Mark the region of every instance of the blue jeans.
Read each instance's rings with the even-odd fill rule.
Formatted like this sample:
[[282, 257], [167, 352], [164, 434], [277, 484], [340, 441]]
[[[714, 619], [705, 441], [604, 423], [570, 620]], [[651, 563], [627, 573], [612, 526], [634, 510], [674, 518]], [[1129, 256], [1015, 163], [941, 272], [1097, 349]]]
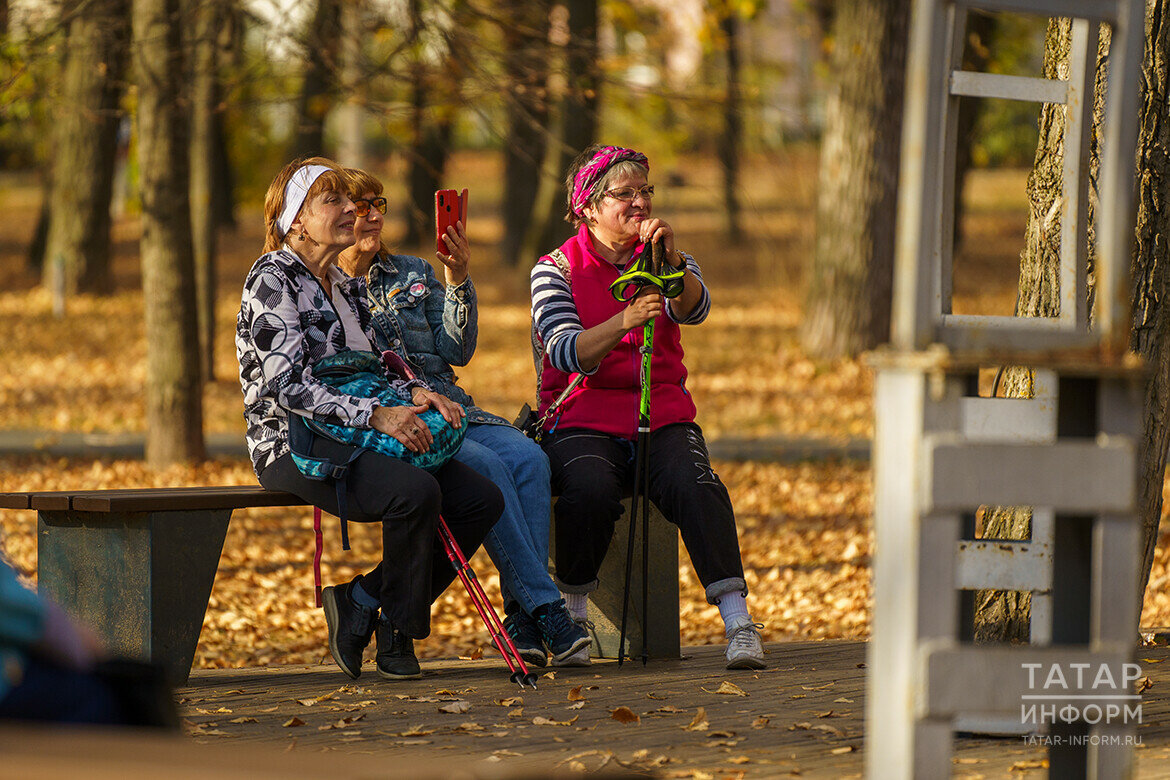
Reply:
[[540, 447], [515, 428], [505, 425], [468, 423], [467, 437], [454, 457], [489, 479], [499, 487], [504, 497], [504, 512], [485, 540], [484, 545], [500, 574], [505, 604], [515, 600], [529, 615], [541, 605], [558, 601], [561, 597], [548, 572], [551, 491], [548, 459]]

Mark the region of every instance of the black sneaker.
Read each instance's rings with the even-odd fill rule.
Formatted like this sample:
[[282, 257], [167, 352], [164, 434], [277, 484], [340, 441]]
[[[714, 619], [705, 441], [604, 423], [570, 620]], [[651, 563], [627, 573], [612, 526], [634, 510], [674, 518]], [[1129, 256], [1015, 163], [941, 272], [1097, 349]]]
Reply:
[[587, 631], [574, 620], [565, 606], [565, 601], [562, 599], [555, 602], [537, 607], [534, 616], [539, 626], [543, 641], [549, 652], [555, 665], [576, 654], [583, 649], [588, 648], [592, 641]]
[[349, 677], [356, 679], [360, 676], [364, 650], [369, 643], [378, 614], [376, 610], [356, 603], [351, 596], [354, 581], [342, 585], [325, 587], [322, 592], [322, 602], [327, 622], [329, 648], [336, 663]]
[[546, 665], [547, 659], [540, 627], [536, 620], [517, 605], [515, 613], [507, 615], [504, 621], [504, 627], [520, 655], [528, 665], [542, 667]]
[[379, 620], [375, 630], [377, 646], [376, 667], [379, 675], [384, 678], [396, 680], [421, 678], [421, 670], [413, 649], [413, 640], [392, 627], [388, 620]]

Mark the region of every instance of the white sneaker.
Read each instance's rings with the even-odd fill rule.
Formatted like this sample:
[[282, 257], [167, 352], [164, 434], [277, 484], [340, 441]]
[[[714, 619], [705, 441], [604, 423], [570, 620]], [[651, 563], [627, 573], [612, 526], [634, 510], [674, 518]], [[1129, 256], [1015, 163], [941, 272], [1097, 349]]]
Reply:
[[749, 617], [735, 617], [724, 631], [729, 641], [725, 654], [727, 661], [726, 669], [763, 669], [766, 665], [759, 630], [764, 625], [753, 623]]
[[[592, 641], [571, 654], [558, 660], [555, 656], [550, 659], [550, 665], [554, 667], [587, 667], [591, 665], [590, 649]], [[573, 617], [574, 622], [588, 633], [592, 640], [594, 633], [594, 624], [590, 621]]]

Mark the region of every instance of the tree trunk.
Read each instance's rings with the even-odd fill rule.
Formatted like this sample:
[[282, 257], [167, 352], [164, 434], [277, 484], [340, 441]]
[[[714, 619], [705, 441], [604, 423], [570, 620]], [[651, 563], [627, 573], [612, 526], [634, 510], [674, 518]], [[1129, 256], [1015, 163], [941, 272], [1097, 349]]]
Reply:
[[740, 243], [743, 237], [741, 229], [740, 208], [738, 197], [738, 169], [742, 131], [740, 82], [739, 34], [739, 19], [734, 8], [729, 7], [720, 23], [727, 45], [726, 60], [726, 93], [723, 107], [724, 113], [724, 131], [719, 141], [719, 157], [723, 173], [727, 237], [733, 243]]
[[363, 30], [361, 25], [362, 15], [362, 0], [342, 0], [340, 15], [342, 38], [339, 49], [341, 59], [339, 76], [344, 100], [338, 109], [339, 140], [336, 160], [344, 166], [362, 168], [365, 163], [364, 138], [364, 79], [361, 59]]
[[[596, 138], [601, 77], [598, 40], [598, 0], [565, 0], [561, 4], [568, 13], [568, 40], [564, 54], [564, 72], [568, 83], [559, 104], [558, 131], [552, 150], [556, 176], [562, 179], [575, 156], [592, 144]], [[523, 244], [522, 253], [535, 257], [563, 243], [572, 233], [571, 227], [564, 221], [565, 199], [563, 189], [558, 188], [557, 195], [547, 201], [543, 216], [537, 214]]]
[[532, 221], [547, 144], [550, 116], [547, 83], [552, 53], [549, 44], [549, 9], [546, 1], [511, 5], [506, 17], [504, 65], [506, 69], [508, 125], [504, 148], [504, 195], [502, 208], [504, 225], [501, 253], [503, 263], [511, 268], [519, 265], [525, 231]]
[[1157, 542], [1170, 433], [1170, 321], [1162, 309], [1170, 279], [1167, 266], [1170, 260], [1164, 227], [1170, 219], [1170, 126], [1167, 119], [1170, 55], [1170, 24], [1166, 0], [1150, 0], [1147, 4], [1146, 50], [1143, 62], [1141, 118], [1138, 143], [1137, 235], [1133, 272], [1134, 289], [1133, 296], [1134, 328], [1131, 346], [1150, 365], [1151, 373], [1145, 396], [1143, 437], [1140, 458], [1139, 504], [1143, 525], [1143, 554], [1139, 594], [1143, 594], [1148, 583]]
[[191, 73], [191, 111], [190, 178], [191, 226], [196, 286], [201, 376], [205, 382], [214, 382], [217, 221], [213, 200], [215, 193], [217, 126], [217, 41], [220, 16], [220, 0], [196, 0], [190, 6], [192, 37], [189, 48], [192, 56]]
[[44, 272], [49, 228], [52, 216], [52, 185], [50, 172], [46, 174], [42, 173], [40, 190], [41, 194], [41, 205], [38, 212], [38, 217], [26, 256], [26, 268], [30, 271], [40, 274]]
[[908, 4], [894, 0], [843, 0], [837, 5], [832, 61], [837, 86], [829, 96], [820, 161], [816, 243], [811, 265], [802, 334], [802, 345], [810, 355], [827, 358], [855, 354], [889, 339], [895, 221], [890, 217], [895, 207], [899, 166], [904, 73], [908, 28]]
[[[1170, 65], [1170, 22], [1166, 15], [1166, 0], [1148, 0], [1146, 7], [1146, 43], [1142, 66], [1141, 101], [1136, 178], [1137, 192], [1136, 250], [1130, 266], [1133, 277], [1133, 328], [1130, 347], [1145, 359], [1151, 370], [1144, 401], [1143, 433], [1139, 456], [1139, 509], [1144, 527], [1139, 593], [1143, 596], [1148, 583], [1158, 536], [1168, 447], [1170, 443], [1170, 339], [1166, 338], [1170, 323], [1161, 309], [1170, 280], [1167, 276], [1170, 258], [1163, 228], [1170, 216], [1170, 156], [1170, 125], [1166, 122], [1168, 82], [1167, 70]], [[1034, 169], [1029, 179], [1029, 214], [1026, 250], [1021, 260], [1019, 313], [1040, 315], [1056, 313], [1059, 294], [1056, 245], [1059, 222], [1051, 216], [1061, 184], [1060, 135], [1063, 131], [1063, 112], [1046, 106], [1041, 115], [1041, 136]], [[1045, 76], [1067, 61], [1070, 36], [1067, 20], [1050, 24], [1045, 61]], [[1021, 634], [1018, 626], [1027, 624], [1026, 602], [1000, 610], [1008, 624], [994, 626], [998, 633], [986, 632], [992, 636]], [[1009, 525], [1011, 518], [998, 518], [989, 530], [1007, 538], [1021, 538], [1022, 527]], [[1090, 151], [1090, 186], [1094, 191], [1099, 158], [1095, 126]], [[1097, 78], [1099, 86], [1103, 73], [1100, 63], [1108, 44], [1107, 29], [1103, 27]], [[1100, 123], [1103, 97], [1099, 88], [1095, 96], [1094, 125]], [[1090, 236], [1092, 236], [1094, 198], [1090, 197]], [[1094, 242], [1090, 239], [1090, 271]]]
[[433, 204], [435, 190], [441, 186], [453, 135], [460, 79], [449, 40], [443, 42], [445, 48], [438, 67], [430, 68], [424, 60], [422, 37], [425, 31], [421, 13], [421, 0], [411, 0], [408, 7], [411, 27], [409, 39], [414, 50], [411, 76], [412, 86], [411, 144], [409, 149], [408, 196], [405, 206], [407, 231], [403, 244], [410, 246], [429, 244], [435, 237]]
[[119, 112], [129, 31], [127, 0], [97, 0], [70, 17], [67, 27], [65, 62], [61, 85], [61, 97], [55, 117], [50, 216], [43, 267], [47, 284], [55, 266], [64, 268], [66, 292], [108, 292], [110, 288], [110, 208]]
[[[956, 119], [957, 131], [957, 142], [955, 158], [955, 178], [953, 198], [953, 241], [956, 249], [961, 242], [963, 237], [962, 227], [964, 210], [963, 192], [972, 163], [971, 151], [974, 139], [974, 132], [986, 106], [984, 102], [971, 99], [959, 100], [958, 114]], [[980, 71], [986, 70], [999, 27], [996, 15], [989, 13], [973, 13], [968, 14], [966, 37], [970, 45], [963, 61], [963, 70]]]
[[319, 0], [305, 41], [307, 62], [296, 113], [297, 117], [291, 155], [294, 159], [324, 154], [324, 122], [334, 99], [339, 41], [341, 37], [340, 18], [340, 0]]
[[148, 352], [146, 389], [147, 463], [155, 468], [178, 462], [204, 458], [201, 387], [199, 371], [195, 281], [191, 237], [186, 119], [180, 112], [183, 77], [179, 0], [133, 0], [134, 63], [138, 86], [137, 120], [139, 165], [143, 214], [140, 245]]

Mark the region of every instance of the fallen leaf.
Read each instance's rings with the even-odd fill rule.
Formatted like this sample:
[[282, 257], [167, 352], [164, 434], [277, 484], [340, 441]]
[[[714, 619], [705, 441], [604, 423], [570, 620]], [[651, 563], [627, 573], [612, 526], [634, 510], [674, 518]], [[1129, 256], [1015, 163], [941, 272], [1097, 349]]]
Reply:
[[855, 746], [842, 746], [844, 747], [835, 748], [830, 751], [832, 755], [839, 755], [849, 753], [855, 750]]
[[735, 757], [726, 759], [728, 763], [737, 764], [743, 764], [750, 763], [751, 759], [745, 755]]
[[484, 727], [474, 722], [466, 722], [461, 724], [457, 728], [457, 730], [464, 731], [483, 731]]
[[258, 722], [256, 718], [252, 717], [245, 716], [241, 717], [238, 717], [231, 720], [228, 722], [240, 724], [245, 723], [254, 723]]
[[1137, 680], [1135, 693], [1140, 694], [1154, 686], [1152, 681], [1147, 675]]
[[705, 692], [727, 695], [748, 696], [749, 694], [735, 684], [728, 681], [723, 681], [717, 690], [712, 691], [702, 688]]
[[313, 706], [318, 703], [318, 699], [312, 698], [314, 699], [303, 699], [297, 700], [297, 703], [303, 706], [308, 707]]
[[707, 736], [708, 739], [730, 739], [736, 736], [736, 732], [725, 730], [711, 731]]
[[763, 728], [767, 726], [770, 721], [771, 720], [767, 717], [760, 716], [753, 720], [752, 724], [752, 728], [757, 729]]
[[1018, 761], [1011, 765], [1008, 772], [1019, 772], [1034, 769], [1049, 768], [1049, 763], [1047, 759], [1041, 759], [1039, 760], [1026, 760]]
[[820, 691], [825, 690], [835, 685], [835, 681], [834, 681], [818, 686], [806, 686], [802, 685], [801, 688], [807, 691]]
[[576, 722], [579, 716], [574, 716], [571, 720], [565, 721], [557, 721], [541, 716], [537, 716], [531, 722], [536, 725], [569, 726]]
[[482, 647], [476, 647], [470, 654], [458, 656], [459, 660], [474, 661], [481, 660], [484, 654]]
[[706, 731], [709, 727], [705, 709], [701, 707], [699, 707], [691, 723], [682, 727], [684, 730], [693, 731]]
[[426, 729], [422, 723], [411, 727], [407, 730], [400, 733], [394, 736], [409, 737], [426, 736], [434, 733], [434, 729]]
[[508, 707], [519, 705], [523, 705], [524, 701], [522, 697], [515, 696], [512, 697], [496, 699], [495, 703], [501, 706]]
[[585, 699], [585, 696], [581, 692], [582, 686], [578, 685], [570, 689], [567, 695], [567, 701], [580, 701]]
[[285, 727], [297, 727], [305, 725], [305, 721], [304, 721], [299, 718], [294, 716], [282, 724]]
[[556, 675], [556, 671], [550, 671], [540, 676], [546, 679], [555, 680]]
[[971, 765], [985, 762], [985, 759], [975, 758], [964, 758], [956, 757], [952, 759], [953, 763], [967, 765]]
[[508, 718], [519, 718], [523, 717], [523, 713], [524, 711], [522, 707], [519, 707], [512, 710], [508, 713]]
[[611, 718], [623, 724], [634, 723], [640, 723], [640, 716], [635, 713], [626, 706], [620, 706], [611, 711]]
[[811, 726], [811, 729], [823, 731], [839, 737], [844, 737], [845, 733], [840, 729], [830, 725], [824, 724], [816, 724]]
[[278, 708], [278, 706], [274, 706], [270, 707], [264, 708], [259, 711], [262, 713], [268, 713], [275, 712]]
[[665, 705], [656, 710], [656, 712], [670, 714], [675, 714], [685, 712], [686, 710], [678, 708], [672, 705]]
[[462, 714], [468, 712], [471, 708], [471, 704], [465, 700], [454, 700], [437, 708], [439, 712], [450, 714]]
[[854, 703], [854, 700], [844, 697], [840, 697], [835, 699], [833, 703]]
[[816, 716], [819, 719], [846, 717], [851, 714], [847, 712], [837, 712], [833, 710], [826, 711], [817, 713]]
[[567, 706], [567, 709], [571, 710], [575, 710], [580, 709], [584, 707], [586, 703], [584, 700], [579, 700], [574, 703]]

